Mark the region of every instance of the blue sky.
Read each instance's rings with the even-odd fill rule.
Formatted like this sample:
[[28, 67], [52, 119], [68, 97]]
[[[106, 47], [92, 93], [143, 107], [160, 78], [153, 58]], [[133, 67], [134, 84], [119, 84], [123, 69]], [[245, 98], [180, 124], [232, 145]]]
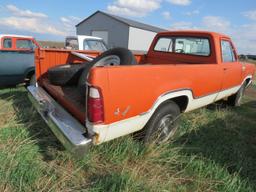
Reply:
[[187, 29], [193, 29], [208, 30], [220, 32], [230, 35], [235, 42], [240, 53], [249, 53], [256, 54], [256, 0], [237, 0], [233, 1], [229, 0], [162, 0], [108, 0], [104, 1], [100, 0], [75, 0], [71, 1], [51, 0], [38, 1], [32, 0], [1, 0], [0, 5], [0, 33], [6, 33], [32, 35], [38, 39], [43, 40], [63, 40], [65, 36], [75, 34], [75, 25], [80, 21], [98, 10], [104, 11], [150, 24], [160, 27], [172, 30]]

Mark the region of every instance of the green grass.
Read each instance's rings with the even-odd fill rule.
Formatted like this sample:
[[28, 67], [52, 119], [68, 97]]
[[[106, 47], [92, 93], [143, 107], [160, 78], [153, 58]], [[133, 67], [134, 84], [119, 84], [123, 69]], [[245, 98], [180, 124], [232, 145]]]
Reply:
[[26, 90], [21, 88], [0, 90], [0, 191], [76, 191], [89, 191], [93, 192], [110, 191], [173, 191], [183, 192], [200, 191], [221, 191], [225, 192], [248, 191], [256, 191], [256, 89], [246, 96], [241, 107], [236, 109], [222, 108], [216, 105], [187, 114], [182, 117], [180, 129], [173, 139], [167, 144], [159, 146], [145, 146], [135, 141], [129, 136], [124, 137], [92, 148], [84, 158], [76, 159], [64, 149], [52, 134], [47, 126], [35, 111], [28, 100]]

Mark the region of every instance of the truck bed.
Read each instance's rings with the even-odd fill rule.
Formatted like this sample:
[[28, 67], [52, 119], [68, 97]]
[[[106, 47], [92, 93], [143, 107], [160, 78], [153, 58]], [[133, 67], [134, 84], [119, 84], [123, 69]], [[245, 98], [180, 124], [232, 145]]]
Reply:
[[[49, 68], [62, 64], [69, 63], [81, 63], [85, 60], [72, 54], [72, 50], [68, 50], [46, 49], [37, 49], [35, 53], [36, 53], [35, 61], [36, 65], [36, 73], [37, 77], [38, 85], [44, 88], [56, 101], [73, 115], [77, 119], [83, 124], [84, 124], [86, 116], [85, 96], [83, 97], [79, 92], [78, 88], [75, 86], [59, 86], [53, 85], [49, 82], [47, 72]], [[75, 51], [78, 53], [89, 55], [95, 57], [99, 55], [99, 52], [91, 51]], [[142, 53], [135, 53], [135, 56], [138, 62], [139, 63], [143, 63], [146, 56]]]
[[66, 110], [67, 110], [76, 118], [82, 123], [84, 123], [85, 119], [85, 114], [86, 110], [85, 103], [85, 97], [82, 96], [79, 91], [77, 87], [78, 86], [57, 86], [50, 83], [46, 75], [40, 80], [41, 82], [41, 84], [54, 99], [56, 99], [57, 102], [63, 106], [65, 106]]

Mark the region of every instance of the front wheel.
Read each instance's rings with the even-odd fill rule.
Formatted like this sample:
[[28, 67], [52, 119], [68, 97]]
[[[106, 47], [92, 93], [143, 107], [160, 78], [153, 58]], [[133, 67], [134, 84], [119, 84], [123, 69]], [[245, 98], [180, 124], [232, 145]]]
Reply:
[[149, 143], [153, 142], [157, 144], [159, 144], [165, 142], [173, 136], [177, 129], [179, 124], [180, 109], [178, 105], [172, 101], [168, 101], [168, 102], [164, 104], [158, 108], [151, 118], [147, 124], [145, 128], [145, 134], [144, 139], [143, 139], [145, 143]]
[[245, 82], [238, 91], [237, 93], [229, 97], [228, 98], [227, 103], [229, 106], [233, 106], [236, 107], [241, 105], [242, 98], [244, 94], [246, 86]]

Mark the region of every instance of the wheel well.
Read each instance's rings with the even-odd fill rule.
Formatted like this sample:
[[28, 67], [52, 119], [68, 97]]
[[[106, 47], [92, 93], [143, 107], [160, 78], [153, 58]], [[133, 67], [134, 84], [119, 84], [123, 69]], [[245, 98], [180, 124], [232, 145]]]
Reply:
[[186, 110], [186, 109], [188, 105], [188, 102], [189, 100], [187, 96], [182, 96], [178, 97], [170, 99], [171, 100], [175, 102], [179, 107], [182, 113], [183, 112]]
[[245, 81], [247, 87], [249, 83], [250, 83], [251, 79], [251, 78], [247, 78]]
[[33, 70], [31, 71], [26, 74], [25, 79], [31, 79], [31, 78], [35, 73], [35, 71]]
[[172, 98], [167, 100], [160, 104], [160, 106], [158, 106], [158, 108], [167, 103], [170, 101], [172, 101], [176, 103], [179, 107], [182, 113], [183, 112], [186, 110], [186, 109], [188, 105], [189, 100], [187, 96], [180, 96], [178, 97]]

